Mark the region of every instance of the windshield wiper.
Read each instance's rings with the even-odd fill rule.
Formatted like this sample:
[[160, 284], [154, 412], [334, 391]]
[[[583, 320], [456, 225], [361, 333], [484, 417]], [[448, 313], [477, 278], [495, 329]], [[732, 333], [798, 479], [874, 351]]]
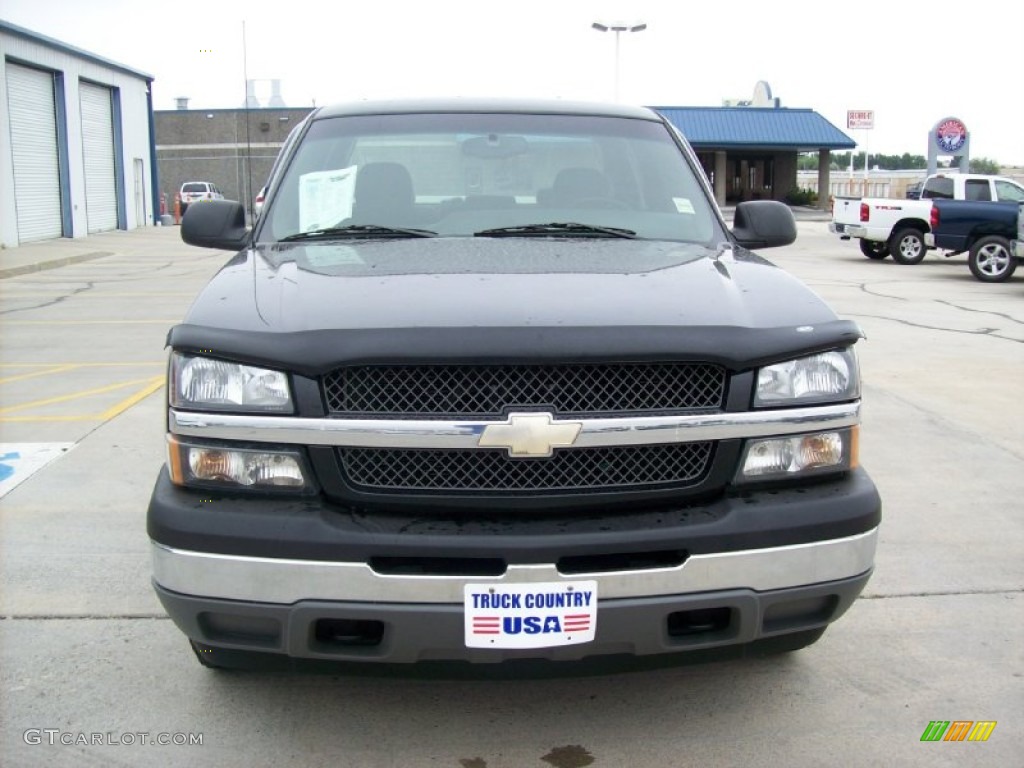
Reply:
[[331, 239], [337, 239], [349, 237], [401, 237], [416, 238], [437, 236], [436, 232], [423, 229], [405, 228], [368, 224], [356, 224], [344, 226], [326, 228], [305, 232], [300, 232], [281, 238], [280, 242], [290, 242], [308, 240]]
[[636, 231], [622, 228], [599, 226], [574, 222], [553, 222], [549, 223], [505, 227], [482, 230], [474, 233], [474, 236], [486, 237], [521, 236], [589, 236], [596, 235], [631, 239], [636, 237]]

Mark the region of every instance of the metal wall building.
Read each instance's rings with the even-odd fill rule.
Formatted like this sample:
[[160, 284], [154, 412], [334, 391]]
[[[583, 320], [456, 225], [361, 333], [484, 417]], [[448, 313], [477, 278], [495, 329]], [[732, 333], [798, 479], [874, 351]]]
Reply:
[[59, 237], [79, 237], [98, 232], [144, 226], [155, 222], [155, 144], [153, 140], [151, 88], [153, 77], [0, 20], [0, 162], [0, 243], [5, 247]]
[[182, 184], [191, 181], [207, 181], [216, 184], [228, 198], [242, 202], [249, 208], [253, 198], [267, 181], [273, 163], [288, 134], [312, 111], [313, 107], [293, 108], [257, 108], [191, 110], [184, 108], [173, 110], [158, 110], [154, 112], [157, 158], [161, 191], [165, 194], [169, 211]]

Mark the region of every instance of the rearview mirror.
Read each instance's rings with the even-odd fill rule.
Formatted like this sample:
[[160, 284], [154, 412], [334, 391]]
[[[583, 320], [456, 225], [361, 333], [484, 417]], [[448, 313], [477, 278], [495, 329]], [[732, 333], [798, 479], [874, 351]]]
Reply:
[[485, 136], [476, 136], [464, 140], [461, 145], [462, 154], [472, 157], [489, 159], [506, 158], [526, 154], [530, 148], [524, 136], [492, 134]]
[[212, 200], [189, 205], [182, 220], [181, 229], [182, 241], [195, 246], [235, 251], [243, 250], [248, 240], [249, 231], [246, 227], [244, 206], [240, 202], [224, 200]]

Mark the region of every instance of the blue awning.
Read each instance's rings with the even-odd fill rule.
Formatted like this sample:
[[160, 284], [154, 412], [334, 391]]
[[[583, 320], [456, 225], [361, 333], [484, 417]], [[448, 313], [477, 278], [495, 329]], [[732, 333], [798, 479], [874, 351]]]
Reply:
[[696, 150], [725, 149], [766, 149], [802, 152], [822, 150], [849, 150], [856, 147], [856, 142], [819, 114], [810, 109], [735, 107], [652, 107], [680, 130]]

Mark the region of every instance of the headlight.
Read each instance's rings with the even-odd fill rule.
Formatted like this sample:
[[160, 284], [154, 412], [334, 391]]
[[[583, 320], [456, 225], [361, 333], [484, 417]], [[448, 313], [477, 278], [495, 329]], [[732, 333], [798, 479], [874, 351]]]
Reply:
[[856, 399], [860, 393], [858, 364], [852, 346], [764, 367], [759, 370], [754, 401], [754, 406], [761, 407], [776, 405], [799, 404], [821, 402], [835, 402]]
[[858, 427], [848, 429], [764, 439], [751, 440], [747, 442], [740, 471], [736, 479], [737, 483], [786, 478], [801, 477], [810, 475], [850, 470], [858, 465]]
[[202, 357], [191, 356], [175, 352], [171, 355], [170, 376], [170, 404], [174, 407], [202, 410], [258, 411], [293, 412], [287, 374], [282, 372]]
[[261, 448], [241, 448], [223, 445], [185, 442], [170, 434], [167, 439], [169, 472], [174, 483], [186, 486], [220, 488], [227, 490], [252, 488], [261, 490], [310, 491], [311, 485], [303, 456], [296, 450], [269, 450]]

